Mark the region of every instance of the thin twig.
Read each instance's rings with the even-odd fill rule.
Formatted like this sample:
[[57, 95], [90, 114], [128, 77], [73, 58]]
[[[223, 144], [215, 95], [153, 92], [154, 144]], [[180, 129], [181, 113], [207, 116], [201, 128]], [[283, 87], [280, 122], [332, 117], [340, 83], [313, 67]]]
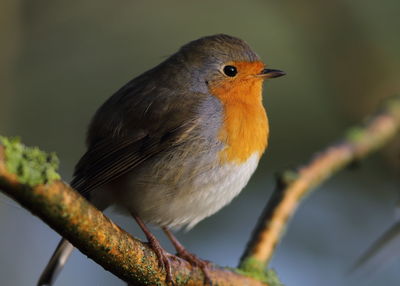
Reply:
[[250, 263], [253, 267], [260, 268], [265, 268], [272, 256], [276, 246], [283, 234], [286, 226], [288, 222], [295, 212], [302, 198], [346, 166], [357, 160], [361, 159], [370, 154], [381, 147], [396, 135], [400, 128], [400, 97], [396, 96], [387, 100], [382, 106], [367, 122], [364, 126], [350, 129], [342, 141], [327, 148], [318, 154], [306, 165], [301, 167], [296, 171], [285, 171], [278, 179], [276, 189], [264, 210], [253, 233], [245, 251], [241, 259], [239, 267], [247, 267]]

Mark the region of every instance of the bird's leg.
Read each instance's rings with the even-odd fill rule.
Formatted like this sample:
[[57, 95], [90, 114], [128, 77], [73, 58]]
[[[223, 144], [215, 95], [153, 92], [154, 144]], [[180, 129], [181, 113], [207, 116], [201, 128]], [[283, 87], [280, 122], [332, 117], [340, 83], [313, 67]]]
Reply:
[[211, 280], [208, 271], [208, 267], [212, 264], [208, 261], [206, 261], [199, 258], [195, 255], [186, 250], [186, 249], [177, 239], [170, 230], [166, 227], [162, 227], [163, 230], [173, 245], [177, 252], [177, 256], [187, 261], [193, 266], [198, 267], [203, 271], [204, 277], [204, 281], [206, 285], [212, 285], [212, 281]]
[[166, 251], [164, 250], [155, 236], [151, 232], [144, 223], [140, 217], [133, 213], [132, 214], [133, 218], [134, 218], [139, 226], [142, 230], [146, 237], [151, 248], [156, 254], [158, 258], [160, 265], [160, 266], [164, 268], [166, 272], [166, 282], [174, 284], [173, 282], [171, 269], [171, 265], [170, 261], [168, 257], [170, 254]]

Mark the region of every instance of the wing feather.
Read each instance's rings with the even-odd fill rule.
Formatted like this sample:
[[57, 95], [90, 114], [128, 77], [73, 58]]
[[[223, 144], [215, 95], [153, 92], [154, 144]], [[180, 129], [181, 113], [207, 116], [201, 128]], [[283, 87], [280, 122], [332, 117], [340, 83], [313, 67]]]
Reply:
[[[198, 124], [196, 106], [204, 97], [204, 95], [192, 96], [169, 90], [164, 87], [160, 89], [152, 87], [139, 89], [134, 87], [124, 87], [103, 104], [94, 117], [88, 132], [88, 149], [76, 166], [71, 186], [85, 196], [89, 195], [91, 191], [118, 178], [123, 175], [141, 166], [143, 162], [167, 150], [181, 144], [182, 140], [195, 133], [195, 129]], [[128, 83], [129, 86], [135, 83]]]

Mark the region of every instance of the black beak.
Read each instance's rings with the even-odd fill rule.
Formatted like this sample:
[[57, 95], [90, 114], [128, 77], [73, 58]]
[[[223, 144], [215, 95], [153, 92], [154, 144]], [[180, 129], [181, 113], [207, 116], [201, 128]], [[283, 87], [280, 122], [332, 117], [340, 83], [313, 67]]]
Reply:
[[261, 76], [267, 79], [270, 78], [275, 78], [280, 77], [284, 75], [286, 75], [286, 73], [280, 70], [274, 69], [263, 69], [259, 76]]

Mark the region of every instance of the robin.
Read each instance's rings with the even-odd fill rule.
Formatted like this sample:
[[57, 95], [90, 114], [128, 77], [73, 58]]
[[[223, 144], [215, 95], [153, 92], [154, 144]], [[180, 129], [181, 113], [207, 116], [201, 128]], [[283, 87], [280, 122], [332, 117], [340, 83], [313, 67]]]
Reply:
[[[79, 192], [102, 211], [113, 203], [129, 211], [143, 231], [167, 274], [166, 280], [173, 282], [168, 254], [145, 224], [151, 224], [161, 227], [176, 248], [177, 255], [203, 270], [206, 283], [211, 283], [207, 271], [208, 263], [187, 251], [172, 234], [171, 229], [191, 228], [229, 203], [247, 184], [267, 146], [269, 128], [267, 115], [262, 103], [262, 85], [264, 80], [285, 75], [281, 70], [268, 69], [255, 52], [243, 40], [224, 34], [219, 34], [201, 38], [184, 45], [180, 50], [160, 64], [130, 81], [113, 95], [98, 109], [89, 127], [87, 137], [87, 150], [76, 166], [71, 186]], [[62, 239], [40, 279], [38, 285], [51, 285], [73, 249], [68, 240]]]

